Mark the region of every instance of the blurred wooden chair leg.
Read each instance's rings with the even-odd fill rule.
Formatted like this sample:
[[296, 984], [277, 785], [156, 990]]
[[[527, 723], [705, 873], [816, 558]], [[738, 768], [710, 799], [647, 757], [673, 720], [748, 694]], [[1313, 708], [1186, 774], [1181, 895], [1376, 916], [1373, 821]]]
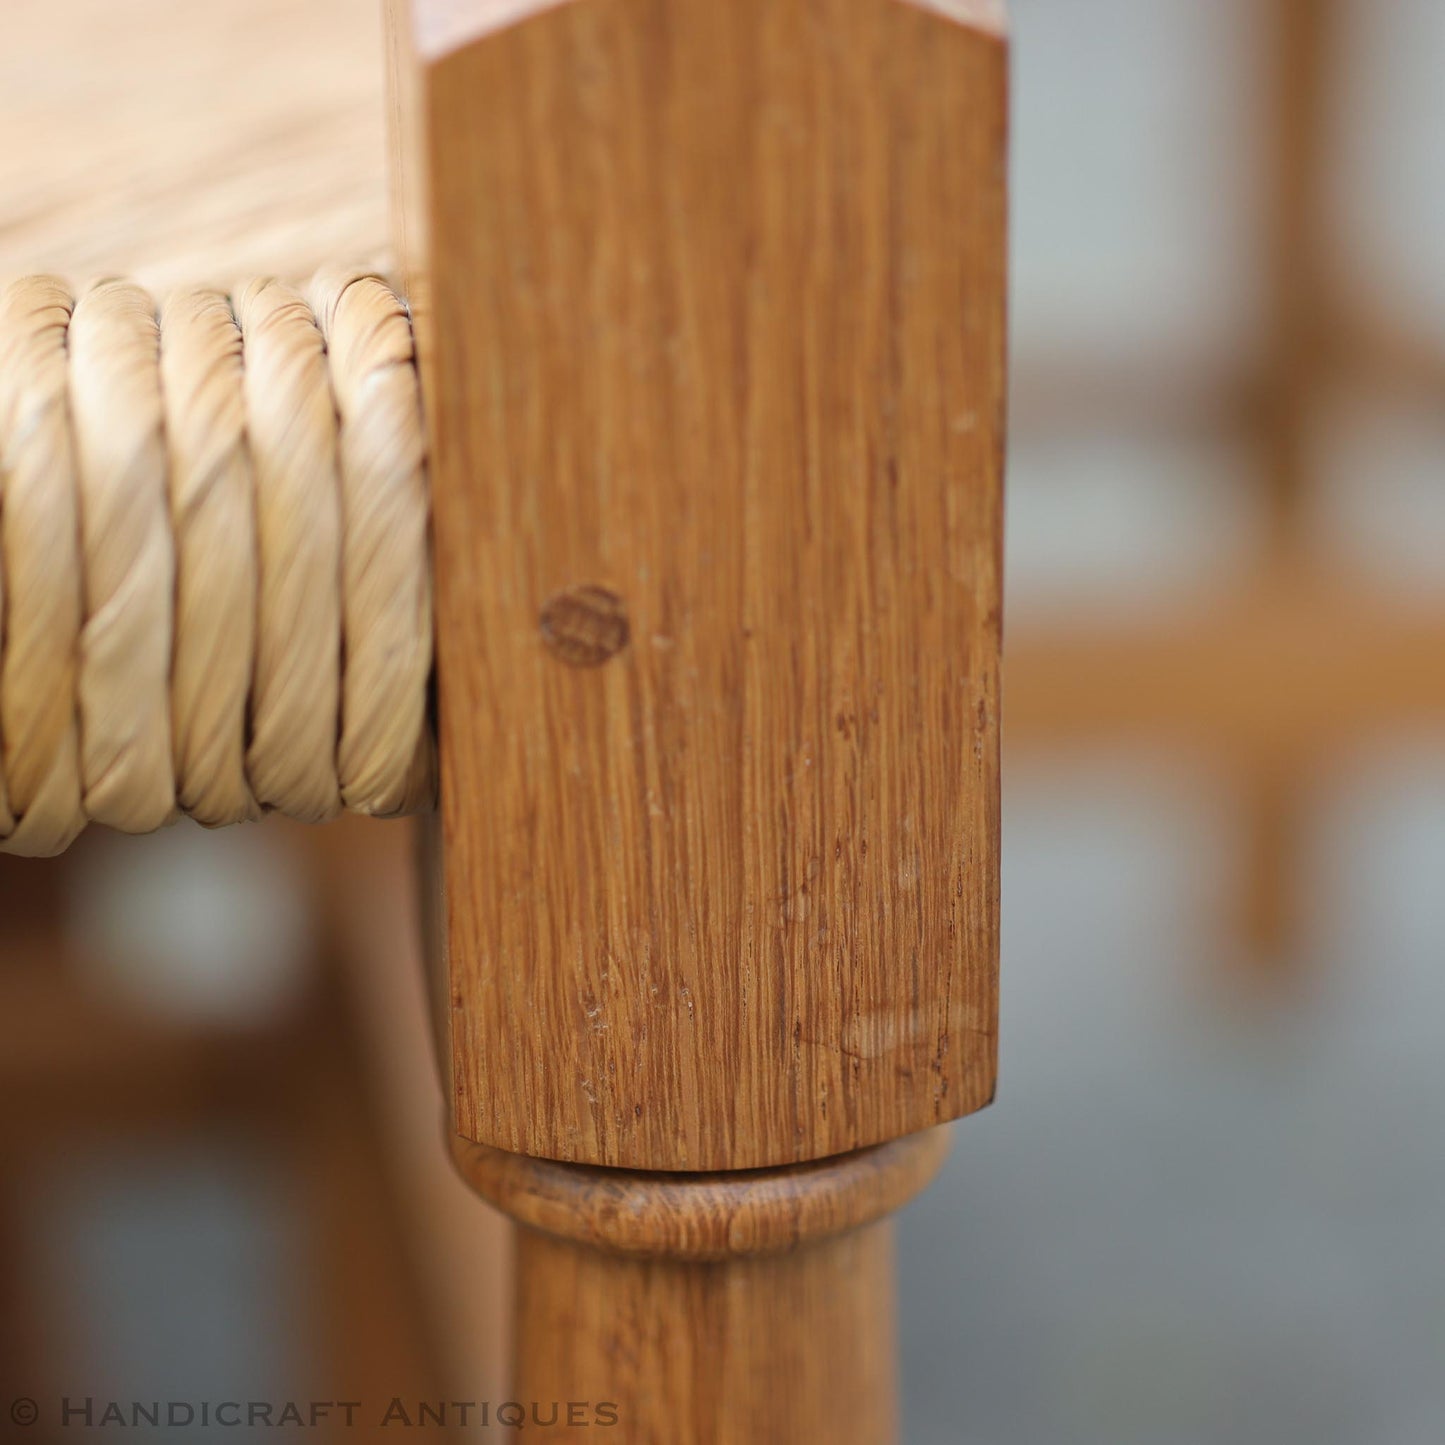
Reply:
[[512, 1258], [507, 1223], [461, 1182], [445, 1153], [446, 1104], [421, 953], [415, 824], [402, 821], [382, 826], [354, 817], [320, 830], [293, 827], [284, 830], [305, 863], [355, 1034], [355, 1045], [372, 1098], [380, 1172], [390, 1190], [430, 1348], [428, 1364], [442, 1391], [455, 1399], [502, 1399], [506, 1388]]
[[1261, 765], [1242, 772], [1240, 778], [1243, 809], [1238, 824], [1243, 844], [1234, 861], [1236, 957], [1251, 983], [1269, 991], [1289, 990], [1299, 979], [1304, 963], [1306, 912], [1307, 823], [1310, 785], [1305, 772], [1282, 762], [1273, 766]]

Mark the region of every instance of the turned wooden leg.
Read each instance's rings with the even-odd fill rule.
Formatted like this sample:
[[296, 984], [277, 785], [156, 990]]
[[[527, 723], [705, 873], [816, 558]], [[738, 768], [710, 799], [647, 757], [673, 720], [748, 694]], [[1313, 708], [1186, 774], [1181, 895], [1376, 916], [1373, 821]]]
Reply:
[[595, 1440], [595, 1426], [613, 1421], [631, 1445], [718, 1445], [745, 1441], [752, 1445], [884, 1445], [898, 1438], [892, 1213], [929, 1182], [947, 1150], [945, 1131], [935, 1131], [814, 1164], [734, 1174], [649, 1174], [540, 1161], [458, 1141], [455, 1157], [466, 1179], [518, 1223], [513, 1400], [566, 1440]]

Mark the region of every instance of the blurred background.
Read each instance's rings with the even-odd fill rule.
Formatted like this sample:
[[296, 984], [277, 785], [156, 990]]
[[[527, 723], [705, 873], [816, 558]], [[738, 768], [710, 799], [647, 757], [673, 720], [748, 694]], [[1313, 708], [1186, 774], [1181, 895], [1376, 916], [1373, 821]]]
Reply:
[[[906, 1438], [914, 1445], [1436, 1445], [1445, 1427], [1445, 1046], [1445, 99], [1445, 5], [1421, 0], [1015, 0], [1014, 377], [1008, 514], [1002, 1079], [995, 1106], [959, 1126], [945, 1178], [904, 1215], [900, 1232]], [[59, 864], [0, 862], [0, 1394], [121, 1396], [456, 1394], [499, 1397], [505, 1270], [496, 1226], [445, 1165], [416, 945], [408, 828], [362, 824], [312, 831], [267, 825], [207, 837], [186, 826], [148, 840], [89, 835]], [[225, 0], [179, 12], [157, 0], [9, 0], [0, 94], [0, 270], [126, 271], [155, 286], [385, 254], [386, 201], [378, 20], [372, 0]]]

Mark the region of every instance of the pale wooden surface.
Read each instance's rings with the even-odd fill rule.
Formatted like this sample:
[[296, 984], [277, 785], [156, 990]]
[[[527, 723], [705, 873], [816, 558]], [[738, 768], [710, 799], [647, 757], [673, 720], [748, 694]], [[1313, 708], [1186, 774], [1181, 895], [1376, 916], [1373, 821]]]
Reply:
[[[432, 197], [417, 314], [433, 442], [442, 746], [457, 1127], [465, 1135], [528, 1154], [642, 1168], [733, 1169], [822, 1156], [907, 1133], [979, 1107], [992, 1095], [995, 1053], [1000, 469], [1003, 372], [1005, 54], [1001, 39], [897, 0], [618, 0], [549, 8], [425, 69]], [[599, 666], [576, 667], [548, 646], [539, 620], [550, 598], [591, 584], [617, 595], [631, 641]]]
[[161, 291], [182, 280], [225, 283], [249, 273], [304, 278], [325, 261], [372, 262], [382, 253], [388, 236], [380, 0], [212, 0], [185, 6], [166, 0], [5, 0], [0, 70], [0, 275], [53, 269], [75, 280], [121, 271]]

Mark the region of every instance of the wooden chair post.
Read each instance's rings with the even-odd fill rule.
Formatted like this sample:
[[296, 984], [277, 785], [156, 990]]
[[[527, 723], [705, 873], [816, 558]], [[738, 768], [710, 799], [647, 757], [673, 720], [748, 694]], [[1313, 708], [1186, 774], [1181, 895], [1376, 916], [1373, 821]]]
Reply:
[[459, 1163], [470, 1181], [519, 1221], [516, 1391], [529, 1410], [562, 1411], [551, 1438], [588, 1439], [609, 1412], [629, 1442], [880, 1442], [894, 1437], [888, 1214], [929, 1178], [941, 1151], [934, 1126], [985, 1105], [994, 1092], [997, 953], [1001, 448], [1004, 378], [1006, 48], [996, 0], [392, 0], [391, 23], [401, 165], [400, 239], [415, 318], [432, 454], [442, 793], [443, 1013]]

